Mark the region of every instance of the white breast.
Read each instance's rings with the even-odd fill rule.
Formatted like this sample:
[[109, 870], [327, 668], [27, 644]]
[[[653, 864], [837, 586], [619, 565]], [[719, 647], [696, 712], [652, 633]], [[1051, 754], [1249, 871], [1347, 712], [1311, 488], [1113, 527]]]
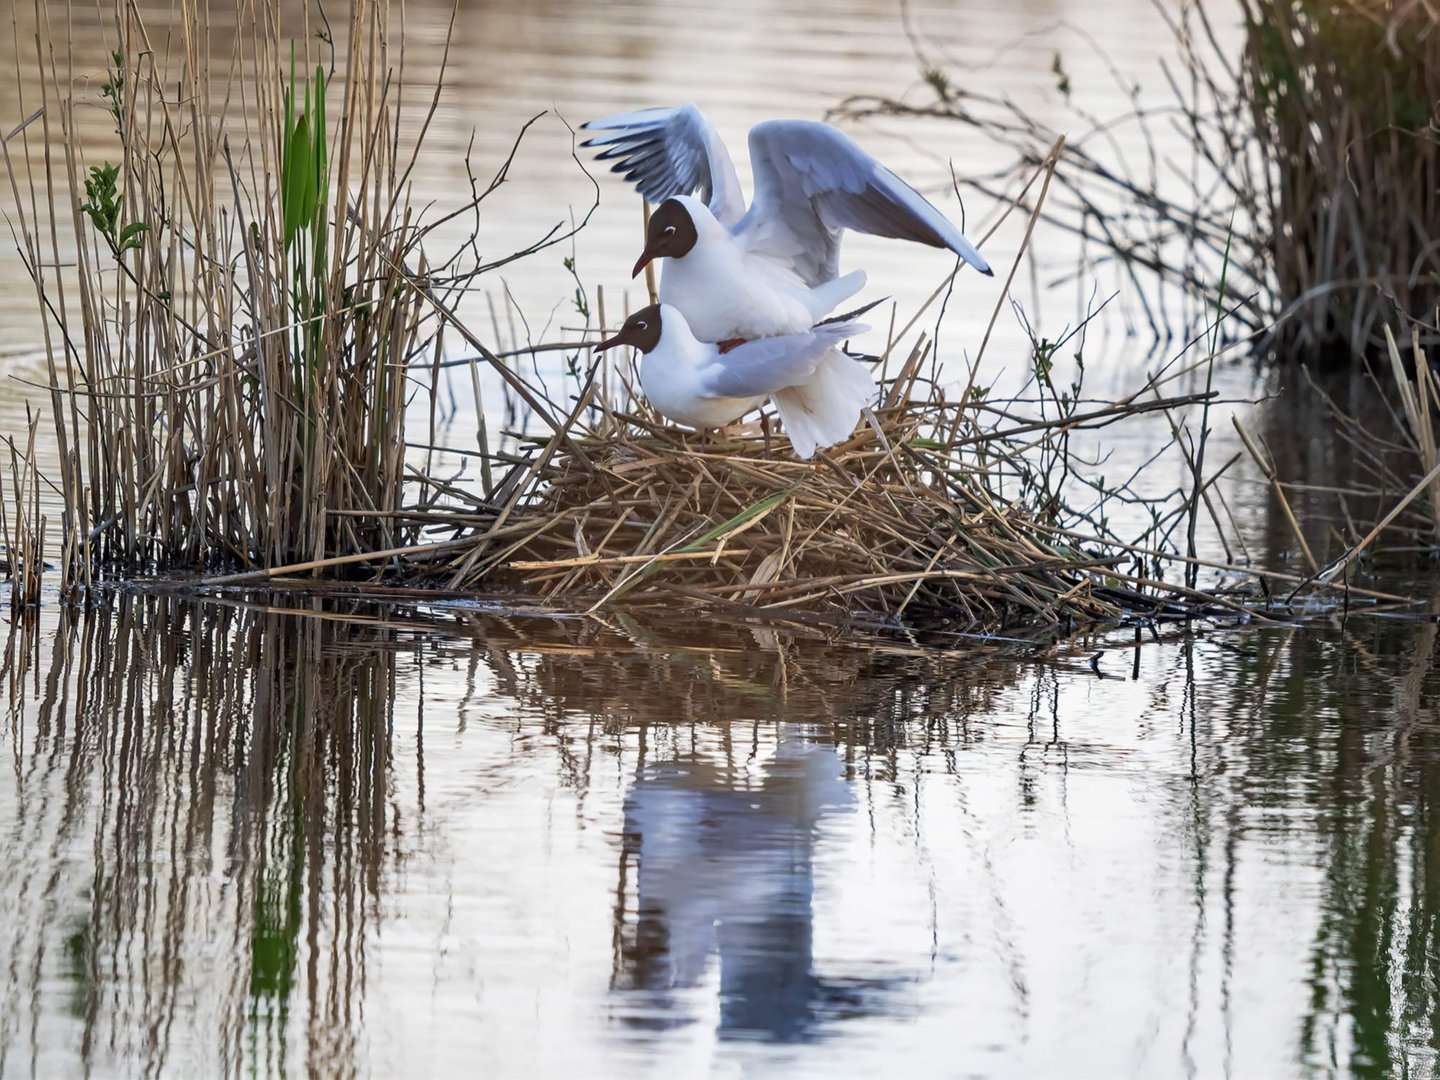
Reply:
[[718, 428], [730, 423], [761, 405], [765, 397], [748, 398], [706, 397], [701, 393], [700, 364], [715, 351], [707, 346], [703, 353], [673, 346], [662, 340], [661, 345], [643, 357], [640, 366], [641, 387], [648, 401], [663, 417], [699, 429]]
[[681, 310], [698, 340], [716, 342], [734, 338], [758, 338], [805, 331], [816, 321], [807, 300], [810, 289], [770, 261], [747, 252], [729, 236], [707, 237], [681, 259], [666, 259], [659, 291], [661, 300]]

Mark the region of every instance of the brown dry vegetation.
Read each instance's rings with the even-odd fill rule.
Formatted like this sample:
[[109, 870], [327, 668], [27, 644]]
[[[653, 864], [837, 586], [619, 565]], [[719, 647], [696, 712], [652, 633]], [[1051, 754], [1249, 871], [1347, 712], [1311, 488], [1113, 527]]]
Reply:
[[[412, 357], [441, 351], [452, 292], [495, 264], [449, 257], [437, 268], [421, 245], [434, 228], [409, 203], [409, 181], [437, 103], [444, 72], [427, 71], [419, 93], [405, 68], [403, 11], [385, 1], [351, 5], [348, 25], [282, 25], [278, 5], [237, 2], [234, 7], [183, 3], [173, 24], [153, 33], [134, 5], [119, 3], [110, 15], [114, 46], [107, 72], [76, 71], [65, 26], [88, 12], [41, 5], [34, 55], [45, 92], [3, 142], [19, 245], [44, 315], [53, 436], [58, 446], [64, 519], [59, 530], [66, 588], [84, 589], [98, 568], [184, 568], [222, 562], [268, 565], [377, 550], [412, 541], [415, 529], [394, 518], [411, 485], [428, 483], [406, 463], [403, 428]], [[121, 157], [105, 161], [114, 139], [92, 149], [79, 115], [98, 106], [110, 114]], [[470, 200], [450, 209], [449, 221], [465, 221], [504, 177], [504, 165], [490, 183], [475, 182]]]
[[[949, 399], [921, 369], [922, 345], [903, 364], [873, 422], [814, 462], [797, 460], [768, 421], [735, 434], [697, 435], [666, 427], [638, 401], [574, 428], [528, 477], [529, 490], [503, 539], [479, 534], [445, 564], [452, 583], [501, 580], [530, 595], [600, 606], [617, 602], [659, 608], [684, 607], [787, 617], [797, 613], [881, 624], [945, 624], [968, 632], [1081, 625], [1133, 615], [1161, 618], [1181, 612], [1236, 612], [1239, 604], [1152, 578], [1163, 574], [1161, 552], [1119, 542], [1103, 523], [1103, 504], [1085, 513], [1067, 504], [1060, 482], [1069, 464], [1031, 453], [1044, 446], [1058, 455], [1067, 436], [1142, 415], [1192, 405], [1204, 395], [1162, 398], [1153, 384], [1129, 401], [1034, 423], [995, 420], [980, 401]], [[1187, 512], [1182, 498], [1166, 520]], [[1149, 533], [1162, 546], [1163, 523]]]
[[1344, 364], [1359, 350], [1380, 354], [1385, 326], [1406, 316], [1432, 336], [1440, 334], [1440, 292], [1440, 8], [1420, 0], [1246, 0], [1246, 44], [1239, 88], [1253, 115], [1253, 138], [1271, 167], [1256, 174], [1262, 185], [1243, 209], [1257, 221], [1262, 252], [1273, 276], [1272, 314], [1283, 320], [1277, 340], [1282, 349]]
[[[1098, 51], [1132, 108], [1120, 117], [1087, 111], [1085, 87], [1072, 86], [1063, 51], [1053, 59], [1060, 121], [1047, 122], [1006, 94], [973, 90], [965, 74], [952, 75], [920, 56], [934, 98], [928, 102], [856, 96], [836, 111], [844, 117], [919, 116], [948, 118], [1014, 150], [1016, 165], [1006, 172], [960, 181], [999, 199], [1018, 186], [1062, 130], [1069, 130], [1046, 220], [1081, 237], [1088, 274], [1104, 264], [1115, 264], [1157, 338], [1173, 334], [1177, 319], [1155, 283], [1181, 286], [1195, 301], [1192, 317], [1209, 315], [1219, 283], [1226, 281], [1227, 333], [1249, 335], [1263, 352], [1348, 367], [1360, 357], [1384, 358], [1384, 326], [1417, 327], [1425, 344], [1440, 340], [1440, 9], [1425, 0], [1243, 0], [1234, 8], [1189, 0], [1173, 13], [1161, 9], [1173, 30], [1177, 57], [1158, 72], [1120, 72], [1082, 30], [1082, 48]], [[1177, 126], [1191, 151], [1172, 160], [1156, 147]], [[1147, 149], [1140, 154], [1122, 152], [1122, 136], [1132, 145], [1136, 135]], [[1229, 30], [1237, 15], [1244, 21], [1238, 40]]]

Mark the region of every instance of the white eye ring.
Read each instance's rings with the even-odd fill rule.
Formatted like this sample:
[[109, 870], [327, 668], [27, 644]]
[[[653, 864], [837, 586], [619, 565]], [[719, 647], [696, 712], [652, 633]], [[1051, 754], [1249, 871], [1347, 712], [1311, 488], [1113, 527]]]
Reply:
[[666, 226], [663, 230], [663, 234], [668, 236], [673, 235], [676, 231], [675, 226]]
[[648, 323], [644, 321], [637, 322], [637, 329], [643, 330], [648, 329]]

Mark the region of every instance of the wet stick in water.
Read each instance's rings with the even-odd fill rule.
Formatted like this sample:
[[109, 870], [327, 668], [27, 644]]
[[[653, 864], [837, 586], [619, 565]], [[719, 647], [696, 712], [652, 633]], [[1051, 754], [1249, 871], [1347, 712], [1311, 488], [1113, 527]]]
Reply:
[[1232, 416], [1232, 423], [1244, 446], [1271, 485], [1271, 489], [1279, 502], [1286, 519], [1312, 573], [1318, 573], [1319, 565], [1313, 554], [1281, 484], [1271, 459], [1261, 451], [1252, 435], [1238, 417]]
[[[1204, 496], [1205, 486], [1204, 469], [1206, 448], [1209, 440], [1210, 393], [1213, 388], [1215, 358], [1218, 350], [1225, 308], [1225, 294], [1234, 229], [1234, 212], [1232, 211], [1216, 292], [1214, 321], [1209, 343], [1206, 370], [1206, 399], [1201, 408], [1200, 432], [1197, 439], [1193, 440], [1194, 450], [1192, 476], [1192, 488], [1186, 538], [1187, 543], [1186, 554], [1192, 561], [1198, 554], [1197, 542], [1200, 502]], [[1194, 590], [1198, 579], [1198, 571], [1194, 563], [1187, 563], [1187, 585]], [[1219, 531], [1220, 526], [1213, 509], [1206, 499], [1206, 505]]]
[[14, 502], [0, 496], [0, 529], [4, 542], [5, 577], [10, 581], [9, 599], [12, 611], [36, 607], [40, 604], [45, 555], [46, 520], [40, 509], [39, 494], [41, 478], [35, 462], [36, 440], [39, 418], [27, 409], [27, 436], [24, 451], [20, 450], [11, 436], [4, 437], [10, 453], [10, 493]]

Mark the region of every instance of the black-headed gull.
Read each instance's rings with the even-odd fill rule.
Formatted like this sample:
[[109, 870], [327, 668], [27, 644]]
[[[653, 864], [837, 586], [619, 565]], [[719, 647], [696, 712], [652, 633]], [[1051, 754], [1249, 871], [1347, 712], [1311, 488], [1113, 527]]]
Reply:
[[865, 284], [863, 270], [838, 277], [840, 239], [844, 228], [949, 249], [984, 274], [991, 268], [953, 224], [916, 191], [833, 126], [813, 121], [773, 120], [757, 124], [748, 134], [755, 195], [747, 210], [732, 160], [715, 130], [695, 105], [641, 110], [589, 122], [583, 128], [608, 132], [586, 141], [659, 207], [650, 219], [644, 251], [635, 267], [635, 274], [654, 258], [667, 258], [659, 298], [682, 311], [699, 340], [720, 342], [802, 332]]
[[801, 332], [748, 341], [722, 353], [718, 345], [698, 340], [682, 312], [670, 304], [657, 304], [633, 313], [614, 336], [595, 345], [595, 351], [631, 344], [643, 353], [640, 369], [641, 386], [648, 400], [661, 415], [699, 429], [722, 427], [760, 406], [767, 396], [773, 398], [797, 456], [809, 459], [817, 447], [827, 447], [848, 438], [876, 389], [868, 367], [837, 349], [842, 341], [869, 328], [851, 320], [826, 323]]

